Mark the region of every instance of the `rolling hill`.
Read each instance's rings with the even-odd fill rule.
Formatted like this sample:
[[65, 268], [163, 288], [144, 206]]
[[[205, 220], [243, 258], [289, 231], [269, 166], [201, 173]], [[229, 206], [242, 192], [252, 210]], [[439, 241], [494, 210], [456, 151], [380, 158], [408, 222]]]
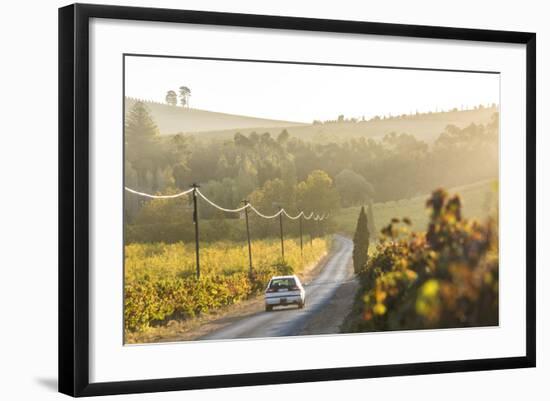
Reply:
[[[491, 121], [491, 116], [499, 109], [488, 107], [487, 108], [458, 111], [449, 111], [416, 115], [411, 115], [401, 118], [396, 117], [387, 119], [351, 122], [351, 121], [296, 125], [285, 127], [291, 136], [295, 136], [305, 140], [324, 142], [331, 141], [338, 142], [360, 137], [373, 138], [380, 138], [395, 131], [398, 134], [407, 133], [429, 143], [433, 142], [445, 129], [448, 124], [463, 128], [471, 124], [486, 124]], [[204, 131], [195, 136], [204, 139], [231, 139], [237, 130], [214, 130], [212, 131]], [[246, 135], [252, 132], [262, 133], [269, 132], [273, 137], [281, 132], [282, 128], [278, 125], [261, 129], [255, 128], [242, 128], [237, 131]]]
[[[176, 106], [141, 100], [144, 104], [145, 103], [160, 131], [161, 135], [170, 135], [178, 133], [197, 133], [205, 131], [215, 132], [222, 131], [229, 131], [233, 135], [236, 130], [249, 129], [253, 129], [262, 131], [274, 129], [282, 130], [282, 128], [300, 125], [304, 125], [302, 123], [265, 119], [245, 116], [222, 113], [189, 108], [189, 109]], [[128, 111], [138, 99], [132, 98], [125, 98], [125, 110]]]
[[[457, 194], [461, 196], [462, 204], [463, 208], [462, 213], [465, 218], [484, 220], [490, 215], [495, 215], [498, 204], [498, 178], [492, 180], [486, 180], [466, 185], [451, 188], [447, 190], [449, 195]], [[377, 230], [388, 224], [392, 218], [400, 218], [407, 217], [412, 220], [412, 225], [411, 229], [414, 231], [425, 231], [427, 227], [429, 219], [429, 215], [426, 207], [426, 200], [430, 197], [430, 193], [412, 198], [373, 204], [373, 211], [375, 223]], [[341, 209], [335, 217], [340, 231], [353, 236], [360, 208], [359, 205]]]
[[[478, 124], [485, 124], [489, 122], [493, 114], [498, 111], [498, 107], [489, 107], [474, 109], [424, 113], [367, 121], [351, 121], [347, 120], [340, 122], [335, 121], [311, 124], [287, 121], [265, 119], [247, 116], [222, 113], [197, 109], [185, 109], [181, 107], [147, 101], [144, 101], [151, 113], [154, 120], [159, 128], [161, 135], [170, 135], [178, 133], [191, 134], [198, 139], [211, 140], [223, 140], [232, 138], [236, 132], [247, 135], [253, 132], [262, 133], [268, 132], [275, 136], [285, 129], [293, 136], [306, 140], [322, 142], [333, 141], [338, 142], [360, 137], [373, 138], [380, 138], [387, 134], [394, 132], [398, 134], [407, 133], [429, 143], [433, 142], [445, 129], [448, 124], [463, 128], [473, 123]], [[131, 98], [125, 98], [126, 111], [138, 100]]]

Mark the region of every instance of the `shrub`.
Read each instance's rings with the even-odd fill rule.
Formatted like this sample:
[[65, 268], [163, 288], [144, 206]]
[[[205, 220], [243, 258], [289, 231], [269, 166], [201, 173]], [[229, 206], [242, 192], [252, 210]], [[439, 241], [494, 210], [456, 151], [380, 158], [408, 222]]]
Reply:
[[444, 190], [436, 190], [425, 205], [432, 211], [427, 233], [408, 233], [409, 221], [394, 220], [382, 230], [383, 238], [361, 274], [360, 318], [351, 323], [350, 331], [366, 331], [479, 326], [498, 325], [498, 241], [496, 221], [490, 218], [485, 224], [462, 219], [460, 198], [456, 196], [449, 198]]

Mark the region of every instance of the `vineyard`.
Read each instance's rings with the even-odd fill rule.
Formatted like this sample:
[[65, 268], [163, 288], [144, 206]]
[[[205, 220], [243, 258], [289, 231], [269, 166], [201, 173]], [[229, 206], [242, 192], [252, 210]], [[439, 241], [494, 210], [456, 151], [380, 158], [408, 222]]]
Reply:
[[415, 233], [410, 231], [411, 221], [407, 219], [392, 219], [390, 224], [383, 228], [380, 241], [359, 274], [361, 286], [353, 311], [343, 328], [346, 332], [380, 331], [408, 329], [490, 326], [498, 324], [499, 265], [498, 250], [498, 222], [496, 218], [489, 218], [483, 223], [462, 218], [461, 198], [457, 196], [449, 197], [444, 190], [436, 190], [425, 204], [430, 212], [429, 221], [426, 233]]
[[125, 246], [125, 328], [127, 332], [143, 331], [152, 326], [161, 325], [172, 319], [187, 319], [223, 306], [237, 303], [261, 292], [272, 275], [293, 273], [300, 274], [306, 267], [317, 263], [329, 250], [331, 241], [328, 237], [315, 239], [304, 244], [302, 257], [299, 240], [285, 239], [285, 262], [280, 259], [280, 242], [276, 240], [264, 240], [252, 241], [253, 259], [253, 274], [249, 274], [248, 248], [246, 242], [217, 242], [201, 245], [201, 259], [202, 273], [200, 279], [195, 278], [195, 253], [193, 245], [181, 243], [167, 244], [163, 243], [131, 244]]

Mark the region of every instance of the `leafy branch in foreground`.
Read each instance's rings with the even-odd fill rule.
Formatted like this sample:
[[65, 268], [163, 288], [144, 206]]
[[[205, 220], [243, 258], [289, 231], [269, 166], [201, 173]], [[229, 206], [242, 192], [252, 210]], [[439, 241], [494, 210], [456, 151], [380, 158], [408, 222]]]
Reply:
[[461, 217], [461, 202], [458, 196], [449, 197], [444, 190], [439, 189], [433, 192], [426, 205], [431, 211], [430, 222], [426, 233], [409, 233], [407, 227], [411, 222], [407, 219], [393, 219], [389, 225], [383, 228], [381, 241], [360, 275], [362, 292], [360, 302], [356, 304], [357, 318], [348, 322], [345, 331], [362, 331], [487, 326], [498, 324], [498, 294], [499, 282], [498, 235], [497, 222], [492, 218], [483, 224]]

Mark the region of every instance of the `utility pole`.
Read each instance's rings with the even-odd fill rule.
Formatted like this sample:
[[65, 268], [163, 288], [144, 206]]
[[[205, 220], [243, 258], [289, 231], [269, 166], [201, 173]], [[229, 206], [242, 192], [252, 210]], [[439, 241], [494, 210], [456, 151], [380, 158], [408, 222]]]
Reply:
[[194, 182], [191, 187], [193, 188], [193, 208], [194, 206], [193, 215], [193, 222], [195, 226], [195, 242], [196, 264], [196, 270], [197, 278], [200, 278], [200, 265], [199, 242], [199, 220], [198, 215], [197, 194], [197, 190], [200, 186]]
[[309, 227], [309, 232], [310, 244], [311, 248], [313, 244], [313, 239], [314, 221], [310, 220], [308, 223]]
[[[248, 207], [244, 208], [246, 224], [247, 236], [248, 245], [249, 263], [249, 274], [252, 275], [253, 271], [252, 259], [251, 248], [251, 243], [249, 226]], [[249, 205], [249, 201], [247, 200], [243, 200], [242, 202], [247, 206]]]
[[321, 238], [321, 228], [320, 217], [317, 221], [317, 237]]
[[302, 221], [302, 215], [300, 215], [299, 222], [300, 241], [301, 255], [303, 258], [303, 238]]
[[[279, 215], [280, 225], [280, 232], [281, 248], [282, 258], [283, 264], [285, 260], [284, 249], [284, 245], [283, 226], [283, 214], [282, 211]], [[280, 207], [280, 212], [282, 209], [282, 207]]]

